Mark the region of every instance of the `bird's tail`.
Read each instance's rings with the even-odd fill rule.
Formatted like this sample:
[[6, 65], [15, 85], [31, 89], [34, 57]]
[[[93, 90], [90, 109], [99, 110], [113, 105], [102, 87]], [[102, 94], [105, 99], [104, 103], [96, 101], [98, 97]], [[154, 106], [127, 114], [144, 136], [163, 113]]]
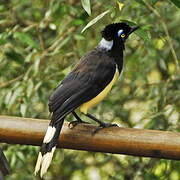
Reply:
[[43, 143], [41, 147], [40, 152], [39, 152], [36, 164], [34, 174], [36, 175], [40, 169], [40, 175], [41, 177], [46, 173], [48, 168], [50, 165], [54, 152], [56, 148], [57, 143], [60, 133], [64, 120], [64, 118], [60, 120], [59, 123], [54, 124], [54, 126], [51, 122], [48, 127], [48, 128], [44, 137]]

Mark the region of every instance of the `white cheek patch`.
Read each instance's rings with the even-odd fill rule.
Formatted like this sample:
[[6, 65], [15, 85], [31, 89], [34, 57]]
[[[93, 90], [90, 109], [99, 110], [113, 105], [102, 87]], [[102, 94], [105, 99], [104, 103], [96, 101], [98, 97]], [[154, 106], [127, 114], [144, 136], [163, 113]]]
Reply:
[[123, 30], [121, 28], [118, 32], [118, 38], [123, 32]]
[[108, 41], [103, 38], [102, 39], [99, 44], [99, 48], [107, 50], [111, 50], [113, 45], [113, 40], [109, 41]]

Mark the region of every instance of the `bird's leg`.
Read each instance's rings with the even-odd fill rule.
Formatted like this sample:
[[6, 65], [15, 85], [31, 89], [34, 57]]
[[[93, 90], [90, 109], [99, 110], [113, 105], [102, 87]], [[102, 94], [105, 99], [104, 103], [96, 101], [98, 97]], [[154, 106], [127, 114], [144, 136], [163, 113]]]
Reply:
[[77, 115], [75, 111], [72, 112], [72, 113], [79, 123], [83, 123], [83, 122], [79, 116]]
[[71, 121], [68, 126], [70, 129], [74, 128], [75, 126], [81, 123], [88, 123], [86, 122], [81, 120], [81, 118], [77, 115], [75, 111], [72, 112], [73, 116], [77, 119], [75, 121]]
[[101, 126], [99, 127], [106, 128], [106, 127], [119, 126], [117, 124], [107, 123], [105, 123], [101, 121], [90, 114], [88, 113], [84, 115], [86, 115], [86, 116], [95, 121]]

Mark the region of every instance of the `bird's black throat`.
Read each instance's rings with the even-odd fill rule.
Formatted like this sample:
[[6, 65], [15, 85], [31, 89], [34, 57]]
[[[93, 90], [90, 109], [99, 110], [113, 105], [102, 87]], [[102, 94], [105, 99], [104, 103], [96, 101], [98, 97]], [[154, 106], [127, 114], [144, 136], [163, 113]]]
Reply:
[[119, 73], [122, 71], [123, 65], [123, 52], [125, 49], [124, 43], [123, 42], [115, 41], [114, 42], [112, 48], [109, 52], [111, 57], [113, 57], [114, 60], [118, 67]]

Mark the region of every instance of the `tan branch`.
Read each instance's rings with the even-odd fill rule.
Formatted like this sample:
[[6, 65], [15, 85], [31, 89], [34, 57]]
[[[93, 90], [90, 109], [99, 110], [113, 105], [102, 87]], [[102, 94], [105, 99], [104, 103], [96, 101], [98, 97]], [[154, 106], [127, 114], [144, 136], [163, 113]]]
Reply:
[[[63, 148], [79, 150], [83, 150], [99, 152], [112, 153], [131, 155], [135, 156], [152, 157], [180, 160], [180, 133], [164, 131], [127, 128], [116, 127], [106, 128], [100, 130], [94, 134], [95, 129], [96, 130], [97, 126], [92, 125], [88, 124], [82, 124], [78, 125], [72, 129], [69, 130], [68, 123], [64, 123], [61, 134], [59, 140], [58, 147]], [[49, 120], [36, 119], [4, 116], [0, 116], [0, 141], [12, 144], [40, 145], [41, 145], [45, 132], [49, 123]]]

